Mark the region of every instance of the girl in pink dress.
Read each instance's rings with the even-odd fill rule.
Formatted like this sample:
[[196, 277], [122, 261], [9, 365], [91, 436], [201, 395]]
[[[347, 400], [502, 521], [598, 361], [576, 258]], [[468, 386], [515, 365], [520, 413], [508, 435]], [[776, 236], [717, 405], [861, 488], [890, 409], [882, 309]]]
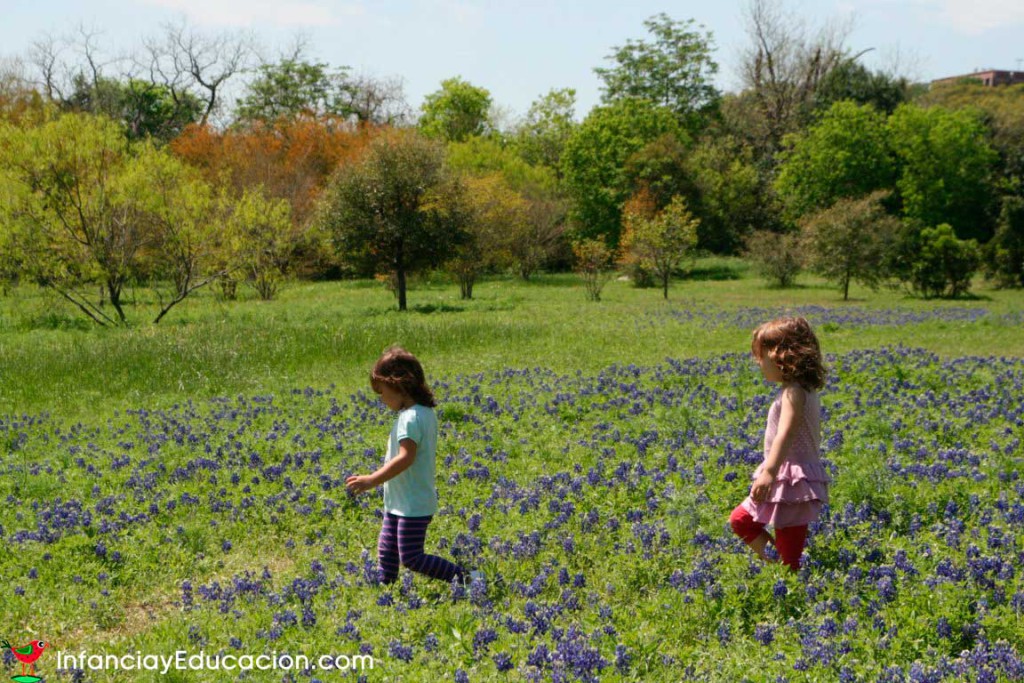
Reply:
[[[781, 383], [782, 389], [770, 408], [764, 439], [764, 460], [754, 472], [749, 496], [733, 510], [730, 519], [731, 528], [763, 560], [767, 560], [764, 550], [767, 543], [773, 542], [783, 563], [795, 571], [799, 568], [809, 523], [818, 519], [821, 508], [828, 500], [829, 477], [820, 461], [820, 404], [817, 391], [823, 387], [826, 374], [817, 338], [805, 318], [779, 318], [762, 325], [753, 332], [752, 351], [766, 380]], [[765, 530], [769, 524], [775, 528], [775, 539]]]

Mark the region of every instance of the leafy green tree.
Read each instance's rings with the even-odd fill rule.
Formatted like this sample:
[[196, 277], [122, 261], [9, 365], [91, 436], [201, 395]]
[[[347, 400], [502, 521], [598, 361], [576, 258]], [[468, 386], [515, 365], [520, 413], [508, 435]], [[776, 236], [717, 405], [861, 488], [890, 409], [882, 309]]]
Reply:
[[914, 244], [915, 249], [907, 275], [912, 289], [927, 298], [938, 297], [956, 298], [969, 290], [972, 279], [980, 263], [980, 253], [976, 240], [959, 240], [952, 227], [946, 223], [933, 228], [925, 228], [919, 232]]
[[436, 198], [449, 181], [441, 146], [410, 131], [400, 131], [375, 138], [362, 161], [342, 167], [326, 189], [321, 207], [322, 226], [330, 234], [343, 258], [365, 270], [395, 275], [399, 310], [407, 310], [406, 279], [408, 274], [424, 267], [437, 267], [464, 236], [460, 226], [444, 219]]
[[905, 78], [897, 77], [878, 71], [871, 71], [854, 59], [849, 58], [843, 60], [824, 76], [814, 92], [814, 103], [817, 110], [826, 110], [839, 101], [851, 101], [861, 105], [870, 105], [880, 112], [889, 115], [901, 104], [909, 99], [910, 91], [910, 84]]
[[[138, 280], [149, 282], [156, 293], [161, 308], [153, 322], [158, 323], [177, 305], [193, 293], [222, 277], [224, 272], [216, 268], [215, 253], [221, 232], [225, 229], [212, 187], [202, 179], [199, 172], [165, 151], [155, 149], [151, 143], [139, 147], [134, 158], [125, 170], [124, 182], [130, 196], [135, 197], [140, 209], [139, 220], [146, 221], [153, 239], [143, 251], [135, 275]], [[171, 283], [170, 292], [166, 293], [162, 286], [165, 281]]]
[[804, 255], [801, 237], [798, 232], [773, 232], [765, 230], [757, 230], [748, 236], [746, 242], [745, 256], [754, 263], [759, 274], [768, 282], [782, 288], [791, 287], [804, 265]]
[[685, 198], [691, 205], [696, 203], [697, 191], [693, 182], [687, 161], [690, 151], [685, 132], [662, 134], [645, 145], [626, 160], [624, 172], [634, 192], [644, 187], [650, 194], [658, 210], [668, 206], [677, 195]]
[[257, 77], [248, 85], [236, 108], [236, 118], [243, 120], [259, 120], [272, 122], [279, 118], [293, 118], [301, 115], [315, 117], [331, 115], [336, 116], [346, 116], [351, 113], [345, 103], [348, 84], [348, 68], [339, 68], [332, 72], [326, 63], [312, 63], [296, 58], [285, 58], [276, 63], [263, 65], [259, 68]]
[[228, 217], [224, 231], [231, 243], [228, 247], [229, 259], [227, 272], [239, 270], [245, 272], [246, 280], [256, 291], [261, 300], [268, 301], [274, 298], [284, 277], [288, 274], [292, 245], [288, 241], [291, 225], [291, 207], [286, 200], [269, 197], [261, 186], [245, 189], [240, 196], [229, 205]]
[[788, 150], [783, 153], [775, 186], [791, 220], [827, 208], [842, 198], [861, 197], [876, 190], [892, 188], [895, 179], [893, 158], [889, 148], [884, 116], [869, 105], [860, 105], [847, 101], [840, 101], [831, 106], [820, 119], [803, 133], [787, 137]]
[[164, 85], [134, 78], [123, 81], [99, 76], [91, 80], [80, 74], [73, 78], [73, 91], [59, 104], [63, 110], [103, 115], [122, 124], [127, 138], [134, 141], [152, 138], [161, 142], [166, 142], [179, 135], [186, 126], [200, 120], [205, 104], [196, 96], [187, 92], [178, 92]]
[[976, 112], [969, 110], [948, 110], [938, 107], [924, 108], [913, 105], [901, 105], [889, 119], [888, 130], [890, 143], [896, 154], [898, 173], [897, 184], [905, 216], [926, 225], [951, 224], [959, 237], [986, 241], [993, 234], [994, 206], [993, 172], [998, 158], [990, 143], [988, 131]]
[[885, 266], [900, 227], [899, 220], [887, 213], [883, 201], [889, 193], [881, 191], [861, 198], [842, 198], [830, 207], [806, 217], [802, 224], [810, 269], [836, 284], [843, 293], [843, 299], [848, 300], [850, 282], [856, 281], [875, 290], [887, 277]]
[[489, 91], [484, 88], [472, 85], [458, 76], [442, 82], [440, 90], [427, 95], [421, 109], [422, 113], [419, 122], [419, 126], [424, 135], [445, 141], [461, 142], [472, 136], [484, 134], [489, 131], [492, 100]]
[[686, 129], [692, 131], [702, 128], [718, 103], [719, 93], [712, 81], [719, 67], [712, 57], [713, 41], [711, 32], [701, 32], [693, 20], [675, 21], [663, 12], [644, 21], [644, 25], [651, 37], [651, 41], [628, 40], [624, 46], [615, 47], [609, 57], [615, 64], [609, 68], [596, 68], [595, 72], [603, 82], [603, 100], [606, 105], [628, 98], [643, 99], [671, 110]]
[[622, 249], [626, 262], [637, 262], [656, 277], [662, 285], [663, 295], [667, 300], [669, 284], [672, 274], [694, 255], [697, 244], [697, 227], [700, 221], [691, 214], [683, 197], [675, 196], [669, 204], [652, 218], [630, 213], [625, 216], [626, 229], [622, 241]]
[[1001, 287], [1024, 287], [1024, 197], [1008, 196], [1002, 200], [1002, 206], [996, 232], [993, 238], [985, 245], [984, 254], [987, 274]]
[[582, 239], [572, 244], [572, 248], [575, 259], [575, 269], [583, 279], [587, 298], [592, 301], [600, 301], [600, 295], [605, 285], [612, 277], [611, 259], [614, 253], [602, 239]]
[[618, 245], [623, 205], [633, 191], [633, 184], [626, 171], [627, 161], [652, 141], [667, 133], [677, 134], [681, 127], [672, 111], [644, 100], [625, 98], [608, 105], [595, 107], [569, 139], [562, 158], [564, 183], [572, 204], [571, 216], [576, 225], [575, 232], [582, 237], [600, 236], [613, 246]]
[[999, 154], [998, 183], [1002, 192], [1024, 196], [1024, 84], [1010, 86], [990, 87], [977, 82], [960, 82], [949, 84], [936, 84], [925, 93], [913, 101], [920, 106], [960, 110], [964, 109], [983, 112], [985, 122], [991, 133], [991, 144]]
[[450, 198], [444, 197], [438, 210], [446, 220], [459, 222], [467, 234], [465, 240], [453, 250], [452, 256], [446, 261], [445, 266], [459, 284], [461, 299], [471, 299], [474, 285], [482, 274], [512, 264], [512, 241], [521, 238], [525, 232], [524, 225], [529, 218], [527, 201], [509, 186], [499, 173], [481, 177], [467, 176], [454, 186], [455, 196]]
[[577, 124], [574, 118], [576, 91], [570, 88], [552, 90], [531, 104], [526, 116], [513, 137], [513, 143], [520, 156], [530, 165], [540, 165], [554, 170], [556, 174], [561, 174], [561, 158], [567, 142]]
[[698, 248], [715, 253], [733, 254], [740, 250], [747, 235], [757, 228], [774, 225], [775, 219], [775, 196], [766, 178], [760, 174], [754, 160], [752, 148], [730, 135], [704, 138], [687, 157], [687, 173], [693, 180], [699, 201], [695, 208], [701, 219], [698, 229]]
[[[6, 151], [0, 158], [0, 174], [6, 219], [20, 231], [15, 242], [32, 278], [55, 291], [98, 324], [126, 324], [122, 296], [137, 267], [144, 250], [155, 238], [147, 222], [139, 219], [141, 210], [132, 184], [123, 182], [132, 153], [118, 125], [106, 118], [80, 114], [65, 114], [40, 126], [20, 129], [7, 124], [0, 126], [0, 147]], [[81, 291], [83, 287], [99, 282], [104, 288], [115, 311], [115, 320]]]

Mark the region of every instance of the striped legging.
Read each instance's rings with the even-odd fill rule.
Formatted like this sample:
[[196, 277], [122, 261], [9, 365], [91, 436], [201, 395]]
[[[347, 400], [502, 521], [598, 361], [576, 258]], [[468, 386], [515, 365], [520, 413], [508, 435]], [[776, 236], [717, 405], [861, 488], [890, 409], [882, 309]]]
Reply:
[[427, 528], [433, 516], [419, 517], [403, 517], [386, 511], [378, 543], [378, 557], [381, 567], [382, 583], [392, 583], [397, 579], [400, 565], [419, 573], [449, 582], [456, 576], [461, 576], [465, 573], [462, 568], [442, 558], [424, 553], [424, 545]]

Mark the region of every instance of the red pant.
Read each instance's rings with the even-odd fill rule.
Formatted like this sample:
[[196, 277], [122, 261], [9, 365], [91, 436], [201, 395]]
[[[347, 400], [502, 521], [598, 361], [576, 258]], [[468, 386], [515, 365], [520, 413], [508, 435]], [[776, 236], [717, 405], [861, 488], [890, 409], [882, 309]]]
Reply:
[[[777, 529], [773, 540], [769, 534], [769, 539], [775, 546], [783, 562], [795, 571], [800, 568], [800, 560], [806, 541], [808, 525], [802, 525]], [[734, 532], [748, 544], [752, 543], [760, 534], [765, 532], [765, 525], [755, 521], [749, 513], [741, 506], [737, 506], [730, 515], [730, 523]]]

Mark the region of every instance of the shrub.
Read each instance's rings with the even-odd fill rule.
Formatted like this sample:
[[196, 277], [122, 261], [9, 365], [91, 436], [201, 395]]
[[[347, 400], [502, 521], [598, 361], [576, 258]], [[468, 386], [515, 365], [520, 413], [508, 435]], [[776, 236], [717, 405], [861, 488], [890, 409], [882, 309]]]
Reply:
[[980, 253], [976, 240], [957, 240], [952, 227], [946, 223], [936, 227], [921, 229], [917, 242], [916, 256], [911, 262], [909, 270], [909, 283], [913, 290], [926, 298], [941, 297], [955, 298], [969, 291], [971, 280], [980, 265]]
[[752, 233], [746, 240], [745, 256], [754, 263], [760, 275], [769, 282], [783, 288], [791, 286], [803, 266], [802, 244], [798, 233], [778, 233], [763, 230]]

